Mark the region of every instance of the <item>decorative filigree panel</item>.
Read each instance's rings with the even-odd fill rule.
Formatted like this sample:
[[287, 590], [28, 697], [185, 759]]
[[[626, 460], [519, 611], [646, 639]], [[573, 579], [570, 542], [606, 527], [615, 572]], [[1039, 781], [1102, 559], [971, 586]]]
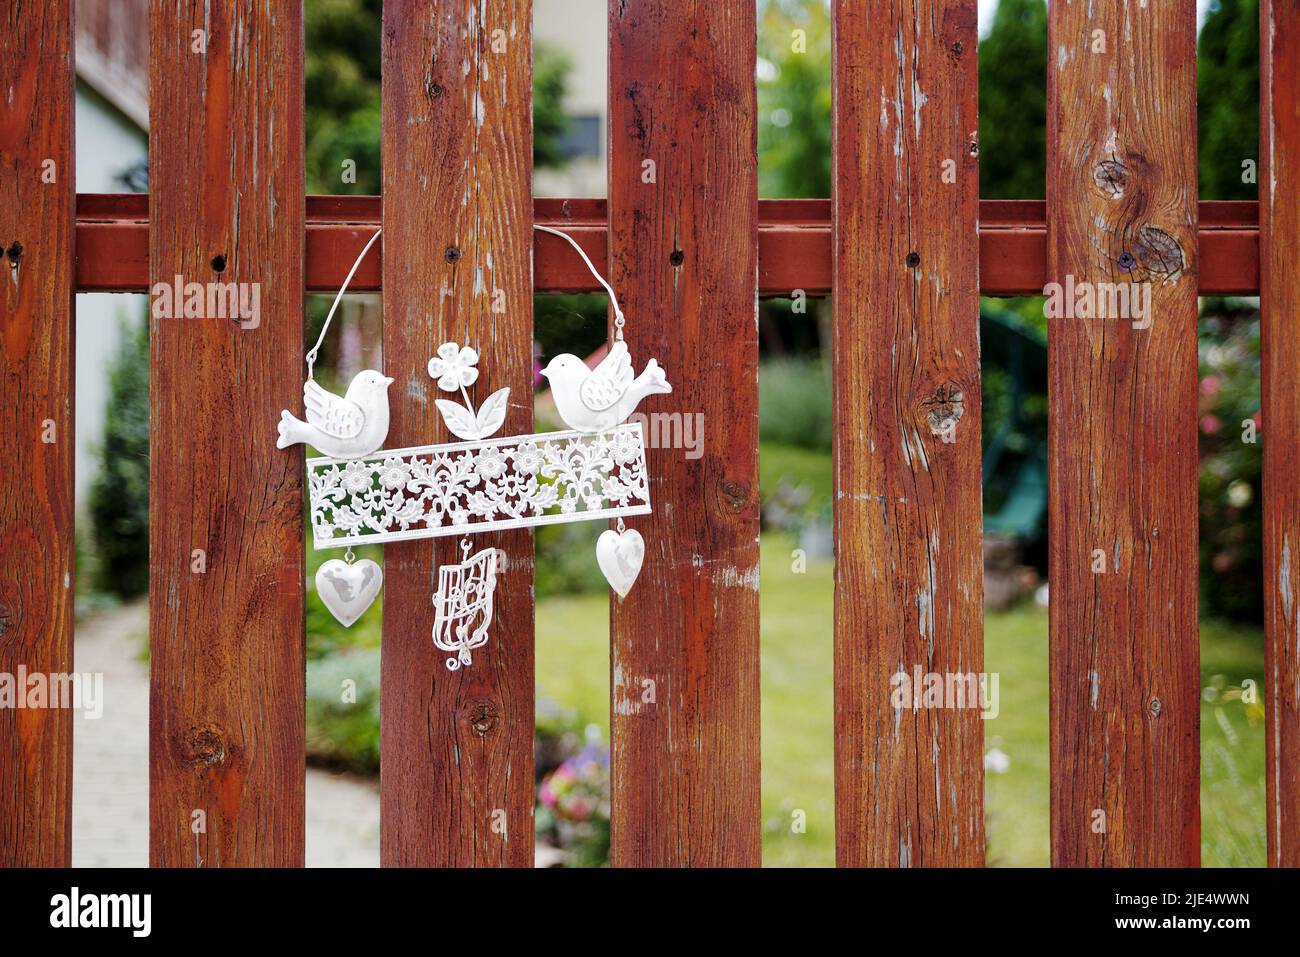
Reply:
[[382, 451], [371, 457], [350, 461], [321, 457], [307, 460], [312, 525], [315, 548], [339, 547], [646, 514], [651, 511], [641, 424], [633, 421], [596, 435], [571, 431], [546, 433]]

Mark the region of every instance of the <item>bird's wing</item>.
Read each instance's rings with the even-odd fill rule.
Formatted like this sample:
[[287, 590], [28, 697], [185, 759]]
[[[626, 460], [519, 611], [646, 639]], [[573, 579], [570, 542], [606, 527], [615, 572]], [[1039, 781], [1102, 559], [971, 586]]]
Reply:
[[614, 343], [601, 363], [585, 377], [579, 389], [579, 395], [584, 405], [593, 412], [603, 411], [615, 405], [624, 395], [633, 379], [631, 360], [625, 342], [619, 340]]
[[361, 431], [365, 421], [365, 414], [357, 403], [333, 394], [325, 390], [310, 378], [304, 385], [304, 400], [307, 422], [328, 436], [339, 439], [355, 438]]

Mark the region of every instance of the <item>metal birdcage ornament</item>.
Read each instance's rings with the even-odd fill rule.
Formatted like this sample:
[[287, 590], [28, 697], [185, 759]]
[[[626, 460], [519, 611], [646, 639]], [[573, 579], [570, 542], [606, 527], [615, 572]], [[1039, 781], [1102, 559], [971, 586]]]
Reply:
[[[441, 391], [459, 394], [464, 403], [439, 398], [434, 402], [448, 430], [463, 441], [382, 451], [388, 424], [387, 387], [395, 380], [371, 369], [357, 375], [345, 396], [331, 394], [314, 382], [311, 369], [332, 317], [356, 269], [381, 232], [369, 240], [336, 297], [315, 346], [307, 353], [308, 379], [304, 387], [305, 420], [284, 411], [280, 424], [280, 447], [306, 442], [329, 454], [306, 460], [314, 547], [347, 547], [345, 561], [332, 560], [326, 580], [333, 588], [326, 606], [346, 627], [358, 618], [376, 597], [383, 573], [349, 574], [353, 546], [594, 520], [617, 520], [617, 528], [604, 531], [597, 544], [597, 564], [620, 598], [625, 597], [640, 571], [646, 546], [640, 534], [625, 527], [623, 518], [651, 512], [644, 434], [640, 423], [626, 421], [646, 396], [673, 391], [653, 357], [637, 376], [623, 336], [624, 319], [613, 291], [573, 239], [559, 230], [535, 226], [570, 243], [609, 294], [616, 320], [606, 356], [592, 369], [574, 355], [557, 355], [542, 372], [551, 385], [557, 411], [570, 430], [493, 438], [506, 420], [510, 388], [497, 389], [476, 409], [467, 390], [478, 381], [478, 351], [466, 344], [443, 342], [427, 369]], [[462, 562], [440, 567], [433, 640], [438, 649], [454, 653], [446, 665], [453, 671], [472, 663], [472, 649], [486, 645], [497, 579], [498, 549], [488, 548], [471, 557], [467, 539]]]
[[466, 539], [461, 542], [463, 553], [461, 563], [441, 565], [439, 569], [439, 587], [433, 598], [435, 613], [433, 641], [440, 650], [455, 653], [445, 661], [447, 668], [453, 671], [472, 664], [472, 649], [486, 645], [494, 608], [494, 595], [497, 577], [498, 549], [487, 548], [470, 557], [471, 543]]

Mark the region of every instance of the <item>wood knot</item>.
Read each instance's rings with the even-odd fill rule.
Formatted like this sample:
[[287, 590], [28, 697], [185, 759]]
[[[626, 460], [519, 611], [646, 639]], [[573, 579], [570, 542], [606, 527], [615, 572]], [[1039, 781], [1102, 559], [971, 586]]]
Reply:
[[23, 246], [19, 241], [14, 240], [5, 252], [5, 254], [12, 268], [16, 268], [19, 264], [23, 251]]
[[437, 99], [442, 97], [445, 91], [444, 87], [439, 83], [433, 80], [429, 80], [426, 84], [426, 94], [431, 99]]
[[471, 704], [469, 710], [469, 722], [474, 732], [481, 736], [485, 736], [491, 732], [497, 723], [497, 709], [494, 703], [488, 700], [479, 700]]
[[0, 637], [17, 626], [17, 616], [13, 608], [6, 602], [0, 601]]
[[221, 729], [212, 726], [192, 727], [183, 732], [181, 744], [183, 762], [190, 765], [208, 767], [225, 763], [227, 756], [227, 746], [224, 734]]
[[674, 249], [669, 256], [670, 265], [674, 267], [681, 267], [684, 262], [684, 252], [679, 249]]
[[447, 262], [453, 264], [459, 261], [462, 255], [461, 251], [458, 247], [450, 246], [445, 250], [444, 257]]
[[924, 408], [926, 420], [933, 435], [943, 436], [951, 434], [964, 414], [964, 392], [953, 383], [943, 383], [922, 403]]
[[921, 260], [919, 254], [915, 251], [910, 251], [906, 257], [905, 262], [907, 267], [914, 269], [919, 267]]
[[1097, 164], [1093, 171], [1093, 181], [1098, 190], [1105, 196], [1112, 199], [1123, 197], [1129, 174], [1129, 170], [1123, 163], [1116, 160], [1107, 160]]
[[719, 489], [727, 507], [736, 512], [741, 512], [749, 501], [750, 486], [746, 482], [734, 480], [725, 480], [720, 484]]
[[211, 265], [214, 271], [221, 274], [226, 268], [227, 264], [227, 257], [223, 254], [216, 254], [211, 261]]
[[1139, 228], [1133, 254], [1144, 275], [1152, 276], [1164, 281], [1173, 281], [1181, 276], [1186, 267], [1186, 259], [1179, 243], [1173, 235], [1157, 226], [1147, 225]]

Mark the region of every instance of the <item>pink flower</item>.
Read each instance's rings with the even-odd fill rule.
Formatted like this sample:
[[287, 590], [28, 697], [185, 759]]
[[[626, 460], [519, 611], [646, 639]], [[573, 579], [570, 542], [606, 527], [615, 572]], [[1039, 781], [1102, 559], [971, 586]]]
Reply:
[[1201, 431], [1208, 435], [1215, 435], [1220, 429], [1221, 424], [1219, 418], [1213, 415], [1204, 415], [1200, 421]]
[[1221, 380], [1216, 376], [1210, 375], [1201, 380], [1200, 389], [1202, 395], [1209, 397], [1215, 396], [1220, 392], [1222, 385]]

